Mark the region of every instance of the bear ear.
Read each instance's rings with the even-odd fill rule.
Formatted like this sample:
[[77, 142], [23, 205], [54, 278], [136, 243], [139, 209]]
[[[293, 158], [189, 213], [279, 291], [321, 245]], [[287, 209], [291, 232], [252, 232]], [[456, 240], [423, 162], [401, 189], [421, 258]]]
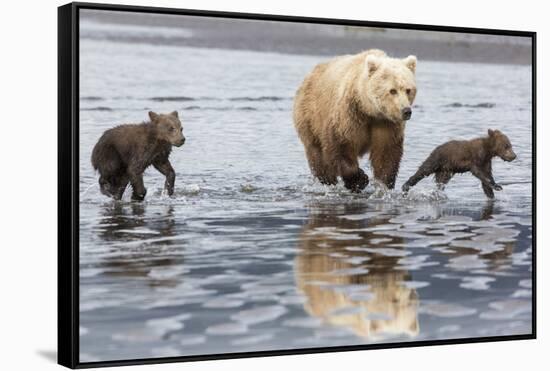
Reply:
[[491, 129], [488, 129], [488, 134], [490, 137], [494, 135], [495, 133], [495, 131]]
[[365, 63], [367, 74], [369, 77], [371, 76], [380, 68], [381, 62], [380, 58], [374, 55], [368, 55], [366, 58]]
[[152, 111], [149, 111], [148, 114], [151, 121], [156, 121], [158, 119], [159, 115], [156, 113]]
[[414, 74], [416, 70], [417, 59], [416, 56], [412, 55], [410, 55], [404, 59], [403, 62], [405, 63], [406, 67], [410, 69]]
[[178, 114], [178, 112], [176, 111], [174, 111], [169, 114], [177, 118], [179, 117]]

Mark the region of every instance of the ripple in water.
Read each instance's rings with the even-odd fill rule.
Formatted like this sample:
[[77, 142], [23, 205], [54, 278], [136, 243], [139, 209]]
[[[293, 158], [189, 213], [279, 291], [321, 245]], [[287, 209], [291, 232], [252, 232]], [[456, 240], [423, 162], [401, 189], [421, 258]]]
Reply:
[[[303, 78], [321, 58], [317, 57], [150, 44], [147, 53], [126, 41], [130, 36], [191, 38], [195, 35], [162, 28], [147, 36], [152, 27], [126, 28], [120, 35], [107, 23], [87, 29], [81, 41], [80, 122], [80, 361], [172, 356], [424, 340], [524, 334], [531, 332], [532, 246], [530, 71], [529, 67], [422, 61], [416, 78], [420, 93], [413, 118], [406, 126], [404, 155], [394, 191], [390, 191], [373, 181], [363, 193], [351, 194], [341, 183], [328, 187], [311, 178], [303, 150], [292, 123], [292, 97]], [[169, 198], [163, 190], [164, 178], [152, 167], [145, 172], [144, 181], [148, 191], [145, 203], [131, 203], [129, 189], [119, 203], [102, 197], [89, 161], [93, 146], [103, 132], [114, 125], [145, 120], [149, 109], [161, 112], [179, 111], [187, 140], [184, 146], [173, 150], [170, 157], [176, 173], [175, 195]], [[469, 174], [455, 176], [442, 193], [429, 177], [403, 195], [399, 188], [437, 145], [452, 139], [473, 138], [484, 134], [493, 123], [511, 138], [519, 159], [513, 162], [493, 161], [494, 179], [505, 187], [492, 202], [486, 199], [478, 180]], [[365, 157], [360, 164], [372, 180], [372, 171]], [[228, 72], [228, 61], [239, 67]], [[103, 76], [113, 77], [107, 87]], [[119, 63], [127, 66], [122, 74]], [[441, 95], [442, 84], [448, 93]]]

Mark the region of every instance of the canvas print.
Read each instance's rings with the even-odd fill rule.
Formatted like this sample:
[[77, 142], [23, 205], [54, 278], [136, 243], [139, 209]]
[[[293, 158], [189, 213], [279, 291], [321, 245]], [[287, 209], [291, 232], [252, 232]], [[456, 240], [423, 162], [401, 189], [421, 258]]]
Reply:
[[523, 335], [532, 334], [533, 204], [532, 37], [448, 32], [91, 9], [79, 9], [79, 355], [80, 363], [315, 348]]

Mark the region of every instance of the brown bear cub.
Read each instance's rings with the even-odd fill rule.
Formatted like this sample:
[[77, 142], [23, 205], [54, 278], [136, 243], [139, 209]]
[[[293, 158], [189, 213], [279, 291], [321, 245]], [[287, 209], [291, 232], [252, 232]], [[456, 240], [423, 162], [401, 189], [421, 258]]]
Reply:
[[151, 111], [149, 115], [150, 121], [139, 124], [129, 124], [121, 125], [105, 131], [93, 149], [91, 160], [93, 166], [100, 174], [99, 183], [101, 191], [104, 195], [120, 200], [129, 182], [133, 189], [132, 200], [142, 201], [147, 193], [143, 181], [143, 173], [148, 166], [152, 165], [166, 177], [165, 185], [168, 195], [172, 195], [174, 190], [175, 174], [168, 157], [172, 146], [180, 147], [185, 141], [180, 120], [176, 111], [169, 114], [158, 114]]
[[466, 140], [460, 141], [456, 140], [450, 141], [437, 147], [422, 164], [416, 173], [402, 186], [402, 190], [406, 192], [424, 178], [435, 172], [435, 180], [439, 188], [443, 189], [444, 187], [456, 173], [464, 173], [469, 171], [481, 181], [482, 187], [487, 197], [494, 198], [494, 194], [493, 189], [499, 191], [503, 188], [493, 180], [491, 162], [493, 157], [497, 156], [507, 162], [512, 161], [517, 157], [512, 148], [511, 143], [507, 136], [498, 130], [494, 130], [488, 129], [488, 136], [471, 140]]

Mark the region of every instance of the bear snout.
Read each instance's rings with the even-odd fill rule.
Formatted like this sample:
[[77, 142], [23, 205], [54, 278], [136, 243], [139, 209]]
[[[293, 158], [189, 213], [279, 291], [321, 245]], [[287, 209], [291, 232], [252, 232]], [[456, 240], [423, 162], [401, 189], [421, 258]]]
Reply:
[[515, 152], [511, 151], [508, 153], [507, 154], [505, 160], [509, 162], [515, 160], [517, 158], [517, 154], [516, 156]]
[[412, 109], [410, 107], [406, 107], [401, 110], [403, 120], [409, 120], [411, 118], [412, 114]]
[[175, 145], [178, 147], [182, 146], [185, 143], [186, 139], [185, 137], [182, 137]]

